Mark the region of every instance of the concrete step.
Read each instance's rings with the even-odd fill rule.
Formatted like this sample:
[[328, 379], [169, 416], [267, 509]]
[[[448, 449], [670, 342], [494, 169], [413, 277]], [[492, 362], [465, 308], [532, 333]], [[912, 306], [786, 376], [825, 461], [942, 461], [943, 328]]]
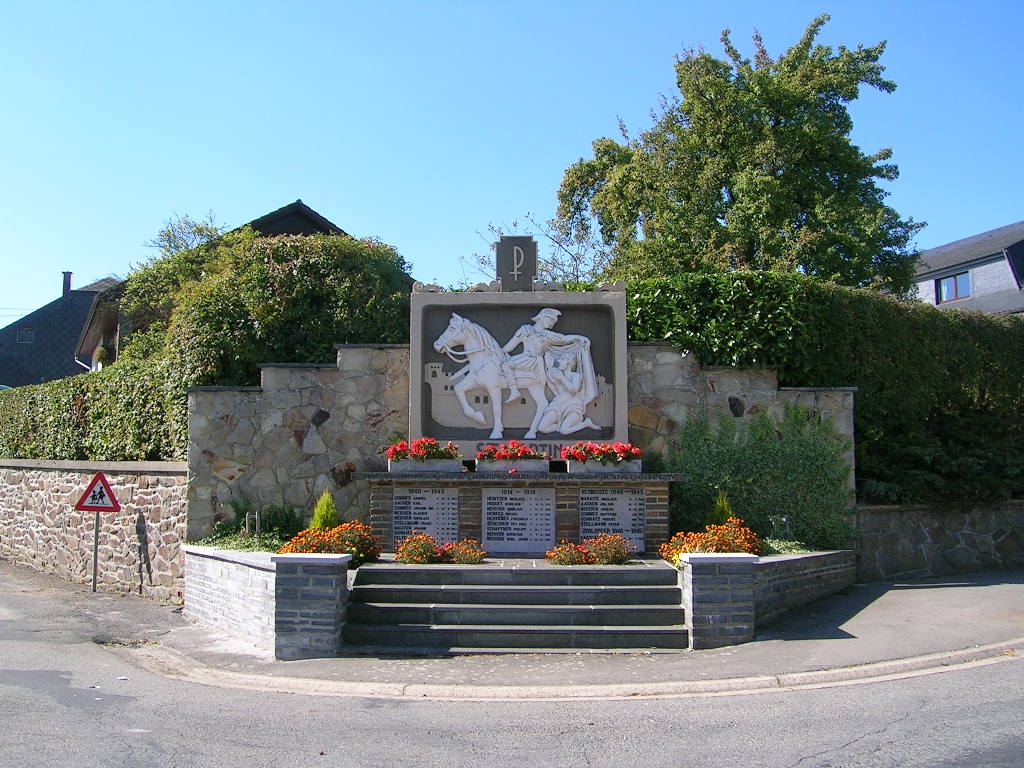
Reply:
[[618, 585], [647, 586], [678, 584], [678, 572], [664, 561], [645, 561], [623, 566], [560, 566], [544, 564], [528, 567], [506, 567], [494, 565], [463, 566], [445, 565], [420, 566], [394, 563], [374, 563], [360, 567], [355, 578], [355, 585], [374, 584], [405, 584], [527, 586], [537, 585], [588, 586]]
[[556, 605], [652, 605], [679, 606], [681, 599], [680, 589], [675, 585], [614, 585], [592, 586], [540, 585], [533, 586], [517, 585], [470, 585], [385, 583], [357, 585], [352, 589], [352, 602], [381, 603], [391, 602], [412, 603]]
[[669, 649], [682, 650], [688, 646], [688, 633], [683, 627], [615, 626], [561, 627], [528, 625], [514, 626], [421, 624], [348, 624], [344, 631], [345, 652], [357, 653], [366, 648], [391, 649], [392, 653], [409, 652], [445, 652], [449, 650], [474, 648], [540, 650], [565, 649], [619, 649]]
[[357, 624], [394, 625], [492, 625], [496, 627], [519, 626], [571, 627], [588, 626], [679, 626], [685, 622], [684, 610], [678, 606], [622, 605], [605, 606], [585, 605], [538, 605], [478, 604], [372, 603], [354, 602], [348, 606], [347, 621]]

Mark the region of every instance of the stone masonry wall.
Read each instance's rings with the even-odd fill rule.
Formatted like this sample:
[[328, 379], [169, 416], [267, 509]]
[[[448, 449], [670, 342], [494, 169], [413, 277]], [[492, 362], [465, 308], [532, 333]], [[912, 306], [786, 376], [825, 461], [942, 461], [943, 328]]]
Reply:
[[247, 553], [187, 545], [184, 549], [187, 566], [185, 613], [197, 620], [224, 630], [281, 659], [299, 659], [336, 656], [341, 646], [341, 631], [345, 623], [348, 591], [348, 571], [352, 555]]
[[185, 613], [192, 618], [245, 638], [255, 646], [267, 652], [274, 650], [275, 628], [275, 566], [269, 553], [250, 553], [219, 550], [212, 548], [189, 545], [184, 548], [186, 565], [185, 574]]
[[713, 421], [723, 417], [748, 418], [763, 412], [780, 416], [787, 403], [817, 410], [832, 423], [840, 434], [851, 439], [851, 447], [846, 456], [850, 466], [854, 466], [854, 388], [779, 388], [775, 370], [716, 367], [702, 368], [691, 353], [682, 353], [670, 346], [653, 344], [631, 344], [628, 351], [629, 399], [628, 419], [630, 440], [649, 452], [664, 453], [680, 428], [694, 411], [704, 408]]
[[323, 491], [330, 488], [342, 519], [365, 519], [369, 506], [369, 489], [365, 483], [352, 483], [352, 472], [386, 470], [386, 462], [380, 453], [395, 433], [408, 433], [408, 347], [403, 345], [351, 345], [339, 347], [336, 365], [263, 366], [260, 389], [198, 388], [189, 392], [189, 541], [195, 541], [207, 535], [214, 520], [233, 518], [232, 503], [250, 502], [260, 510], [272, 505], [286, 505], [309, 510]]
[[[396, 434], [409, 433], [409, 348], [404, 345], [341, 345], [334, 365], [263, 366], [260, 388], [196, 388], [189, 392], [189, 540], [194, 542], [208, 533], [214, 520], [233, 517], [232, 503], [250, 502], [259, 509], [282, 504], [309, 510], [323, 490], [330, 489], [343, 519], [369, 519], [369, 488], [365, 481], [353, 481], [353, 472], [382, 472], [387, 466], [381, 452]], [[759, 412], [779, 413], [788, 401], [819, 409], [845, 435], [853, 437], [853, 389], [779, 389], [774, 371], [700, 367], [693, 357], [666, 345], [636, 344], [628, 347], [628, 412], [629, 440], [649, 453], [663, 453], [691, 412], [705, 405], [712, 416], [748, 418]]]
[[843, 590], [856, 582], [857, 560], [855, 552], [848, 550], [796, 555], [774, 555], [761, 557], [755, 567], [755, 588], [756, 620], [758, 626], [771, 621], [791, 609]]
[[865, 581], [928, 577], [982, 570], [1020, 567], [1024, 566], [1024, 501], [1017, 500], [987, 505], [960, 506], [943, 509], [921, 506], [859, 506], [856, 515], [859, 561], [858, 580]]
[[[97, 582], [105, 588], [124, 592], [140, 590], [140, 564], [142, 576], [141, 594], [157, 599], [182, 599], [184, 560], [179, 544], [185, 540], [187, 467], [182, 463], [162, 462], [68, 462], [7, 459], [0, 461], [0, 556], [22, 565], [79, 583], [92, 581], [95, 513], [73, 509], [98, 471], [102, 470], [121, 506], [120, 513], [100, 513], [98, 574]], [[142, 551], [136, 526], [140, 514], [144, 518], [151, 576], [140, 556]]]

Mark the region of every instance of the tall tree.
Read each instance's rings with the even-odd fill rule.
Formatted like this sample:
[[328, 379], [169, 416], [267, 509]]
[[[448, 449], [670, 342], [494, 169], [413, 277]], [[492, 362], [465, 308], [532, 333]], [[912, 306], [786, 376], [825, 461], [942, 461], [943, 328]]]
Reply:
[[702, 50], [690, 50], [676, 60], [678, 97], [663, 102], [653, 127], [632, 139], [622, 126], [622, 142], [605, 137], [593, 142], [593, 158], [580, 160], [566, 170], [558, 194], [558, 219], [563, 231], [578, 242], [601, 241], [609, 259], [609, 277], [630, 279], [704, 269], [797, 270], [846, 285], [884, 287], [898, 294], [909, 290], [917, 256], [910, 243], [923, 224], [902, 218], [883, 202], [887, 194], [877, 183], [898, 178], [888, 147], [867, 156], [849, 139], [853, 123], [847, 109], [864, 84], [890, 94], [896, 87], [879, 63], [886, 44], [834, 51], [814, 41], [829, 17], [822, 14], [808, 26], [797, 44], [777, 59], [771, 59], [759, 34], [754, 34], [754, 60], [742, 57], [724, 30], [721, 39], [727, 58], [719, 60]]

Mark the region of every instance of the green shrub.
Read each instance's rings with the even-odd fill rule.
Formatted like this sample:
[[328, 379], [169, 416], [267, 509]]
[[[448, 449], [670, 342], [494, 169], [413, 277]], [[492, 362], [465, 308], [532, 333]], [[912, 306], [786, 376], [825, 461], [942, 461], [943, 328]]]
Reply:
[[333, 496], [329, 490], [325, 490], [321, 495], [315, 505], [309, 527], [313, 529], [326, 529], [336, 527], [339, 523], [339, 519]]
[[711, 510], [705, 521], [705, 525], [725, 525], [730, 518], [734, 517], [734, 513], [727, 494], [723, 491], [719, 490]]
[[843, 547], [852, 535], [846, 515], [852, 496], [849, 486], [849, 467], [844, 459], [849, 443], [838, 435], [832, 425], [816, 413], [796, 406], [787, 406], [781, 418], [758, 414], [746, 423], [724, 416], [717, 429], [713, 429], [706, 413], [695, 413], [682, 427], [678, 441], [671, 448], [668, 459], [669, 470], [684, 474], [684, 479], [674, 484], [670, 505], [670, 527], [681, 532], [700, 530], [720, 494], [728, 494], [727, 503], [758, 535], [772, 534], [772, 516], [786, 516], [793, 537], [820, 547]]

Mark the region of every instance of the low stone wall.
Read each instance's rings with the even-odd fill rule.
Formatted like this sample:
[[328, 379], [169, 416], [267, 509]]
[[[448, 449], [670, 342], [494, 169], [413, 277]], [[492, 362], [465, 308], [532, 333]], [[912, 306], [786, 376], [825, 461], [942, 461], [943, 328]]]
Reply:
[[190, 545], [184, 548], [186, 563], [186, 615], [239, 637], [283, 660], [337, 656], [339, 652], [348, 591], [348, 571], [351, 555], [245, 553]]
[[257, 647], [270, 652], [274, 650], [275, 602], [276, 571], [269, 552], [250, 553], [187, 545], [184, 547], [185, 561], [185, 613], [192, 618], [245, 638]]
[[856, 513], [859, 561], [858, 576], [859, 581], [888, 580], [898, 578], [920, 578], [984, 570], [1024, 567], [1024, 499], [991, 504], [938, 508], [927, 506], [858, 506]]
[[[184, 559], [179, 545], [185, 540], [186, 516], [187, 465], [179, 462], [93, 462], [0, 459], [0, 557], [42, 572], [51, 573], [76, 583], [93, 580], [93, 551], [96, 513], [75, 511], [75, 506], [97, 473], [103, 471], [121, 507], [120, 513], [100, 513], [97, 583], [110, 590], [134, 591], [159, 600], [181, 600], [183, 588]], [[137, 525], [141, 520], [145, 534], [145, 548], [140, 540]]]
[[857, 579], [857, 558], [855, 552], [848, 550], [795, 555], [776, 555], [761, 557], [755, 568], [754, 598], [756, 605], [756, 620], [758, 625], [769, 622], [789, 610], [843, 590], [855, 583]]
[[756, 608], [754, 596], [755, 577], [754, 572], [758, 556], [739, 553], [686, 553], [679, 557], [680, 582], [690, 649], [694, 650], [723, 647], [751, 641], [754, 637], [756, 620]]

